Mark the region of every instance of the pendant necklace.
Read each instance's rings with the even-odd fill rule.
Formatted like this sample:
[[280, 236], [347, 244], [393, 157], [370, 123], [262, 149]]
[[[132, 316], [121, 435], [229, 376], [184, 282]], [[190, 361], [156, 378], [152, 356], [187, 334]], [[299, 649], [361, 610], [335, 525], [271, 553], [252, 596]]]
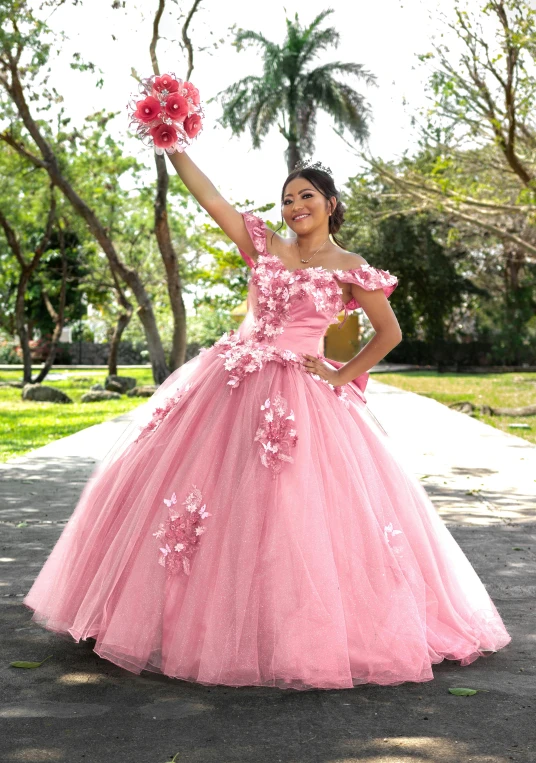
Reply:
[[[313, 254], [309, 259], [305, 260], [300, 257], [300, 262], [304, 263], [308, 263], [323, 247], [329, 240], [329, 235], [328, 238], [323, 243]], [[298, 252], [300, 252], [299, 245], [297, 241], [296, 240], [296, 245], [298, 249]]]

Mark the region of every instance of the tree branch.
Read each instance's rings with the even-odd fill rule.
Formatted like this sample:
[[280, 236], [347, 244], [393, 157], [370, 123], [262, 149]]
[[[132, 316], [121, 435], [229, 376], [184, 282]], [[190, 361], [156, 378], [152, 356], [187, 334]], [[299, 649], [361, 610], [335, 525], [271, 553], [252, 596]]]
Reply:
[[0, 208], [0, 224], [4, 230], [4, 233], [8, 244], [22, 269], [25, 269], [28, 265], [25, 260], [23, 255], [21, 246], [15, 232], [4, 215]]
[[42, 160], [29, 152], [22, 144], [17, 142], [10, 133], [4, 132], [0, 134], [0, 139], [9, 145], [23, 157], [30, 162], [36, 167], [46, 169], [46, 163]]
[[165, 8], [165, 0], [159, 0], [159, 5], [153, 23], [153, 33], [150, 45], [150, 55], [154, 75], [160, 76], [160, 72], [156, 53], [156, 49], [159, 37], [159, 24]]
[[190, 78], [194, 67], [193, 58], [193, 49], [191, 41], [188, 35], [188, 28], [201, 0], [194, 0], [192, 6], [183, 26], [182, 35], [183, 42], [188, 52], [188, 67], [186, 77], [188, 81]]

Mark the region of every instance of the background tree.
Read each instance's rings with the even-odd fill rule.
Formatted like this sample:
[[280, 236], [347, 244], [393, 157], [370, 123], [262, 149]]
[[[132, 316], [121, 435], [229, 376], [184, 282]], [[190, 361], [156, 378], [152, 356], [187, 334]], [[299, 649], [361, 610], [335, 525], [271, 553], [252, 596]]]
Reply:
[[456, 338], [458, 326], [452, 321], [469, 302], [472, 295], [486, 293], [467, 278], [469, 253], [463, 242], [458, 240], [449, 241], [450, 226], [439, 216], [426, 211], [406, 217], [397, 211], [395, 202], [383, 196], [375, 178], [363, 172], [349, 181], [344, 197], [346, 207], [345, 240], [346, 247], [363, 255], [368, 261], [394, 273], [399, 277], [399, 284], [391, 299], [403, 333], [403, 342], [418, 339], [431, 343]]
[[[174, 370], [184, 363], [186, 352], [187, 335], [186, 322], [186, 310], [182, 294], [182, 286], [178, 255], [174, 244], [168, 217], [168, 193], [170, 184], [166, 156], [154, 153], [157, 176], [157, 185], [154, 204], [154, 227], [159, 249], [166, 271], [166, 280], [173, 322], [173, 332], [169, 360], [170, 369]], [[182, 43], [187, 52], [188, 61], [185, 79], [190, 80], [194, 65], [194, 56], [192, 43], [189, 36], [189, 27], [201, 1], [194, 0], [182, 26]], [[155, 75], [161, 74], [156, 51], [159, 37], [159, 25], [165, 9], [165, 0], [158, 0], [153, 26], [153, 33], [150, 45], [151, 64]], [[176, 177], [173, 182], [178, 183]]]
[[[431, 208], [456, 219], [459, 225], [479, 229], [495, 236], [506, 245], [500, 254], [515, 259], [519, 271], [527, 261], [536, 261], [535, 203], [536, 161], [536, 122], [534, 116], [536, 97], [536, 10], [527, 0], [482, 0], [480, 8], [472, 9], [463, 0], [455, 0], [454, 20], [445, 22], [447, 31], [429, 53], [420, 56], [421, 61], [432, 67], [427, 87], [431, 103], [420, 126], [421, 133], [419, 162], [409, 158], [396, 167], [363, 154], [360, 155], [383, 179], [400, 201], [399, 208], [405, 215]], [[458, 55], [452, 52], [461, 46], [462, 52]], [[450, 36], [456, 40], [456, 45], [450, 44]]]
[[319, 111], [325, 111], [342, 131], [347, 130], [354, 139], [361, 142], [369, 135], [368, 125], [369, 109], [362, 95], [337, 76], [351, 76], [364, 81], [366, 85], [375, 84], [375, 76], [364, 69], [362, 64], [350, 62], [331, 62], [312, 68], [312, 64], [322, 51], [337, 47], [340, 36], [334, 27], [322, 27], [322, 23], [333, 10], [325, 10], [317, 16], [309, 26], [302, 28], [297, 13], [293, 20], [286, 19], [287, 33], [282, 45], [270, 41], [260, 33], [250, 30], [239, 30], [234, 41], [238, 51], [249, 45], [257, 45], [261, 50], [263, 58], [263, 74], [259, 76], [250, 75], [238, 81], [219, 94], [223, 108], [221, 123], [229, 127], [236, 136], [249, 128], [254, 148], [259, 148], [265, 135], [276, 124], [287, 142], [286, 161], [290, 172], [305, 155], [313, 152], [317, 115]]
[[18, 265], [18, 276], [16, 280], [16, 293], [14, 309], [14, 319], [15, 329], [19, 338], [23, 360], [23, 382], [28, 383], [35, 381], [40, 381], [45, 377], [40, 374], [36, 380], [32, 380], [32, 365], [28, 324], [26, 312], [26, 292], [31, 279], [35, 272], [49, 244], [56, 219], [56, 201], [53, 191], [51, 191], [47, 214], [42, 216], [40, 231], [29, 231], [24, 224], [20, 226], [24, 233], [18, 233], [12, 223], [0, 207], [0, 225], [3, 231], [8, 250], [15, 259]]
[[[11, 127], [0, 135], [0, 139], [4, 141], [35, 167], [46, 171], [50, 179], [84, 221], [104, 252], [112, 269], [130, 288], [138, 304], [138, 316], [144, 327], [155, 381], [160, 384], [170, 374], [150, 298], [135, 270], [127, 267], [120, 257], [105, 224], [74, 182], [62, 155], [62, 138], [52, 131], [50, 124], [43, 119], [37, 120], [30, 108], [28, 94], [32, 100], [51, 97], [45, 86], [47, 81], [46, 64], [50, 53], [53, 36], [44, 22], [35, 16], [27, 3], [16, 0], [9, 0], [0, 9], [0, 84], [7, 98], [3, 99], [7, 114], [12, 117]], [[116, 162], [123, 165], [123, 173], [134, 161], [124, 156], [116, 147]], [[103, 143], [109, 148], [113, 142], [108, 135]], [[76, 135], [70, 136], [75, 143]]]

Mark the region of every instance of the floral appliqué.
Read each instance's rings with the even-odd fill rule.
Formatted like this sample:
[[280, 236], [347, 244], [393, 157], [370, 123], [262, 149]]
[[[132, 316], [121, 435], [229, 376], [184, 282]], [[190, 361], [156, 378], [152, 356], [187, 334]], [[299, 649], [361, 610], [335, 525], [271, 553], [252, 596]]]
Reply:
[[[388, 298], [395, 289], [398, 283], [398, 279], [387, 270], [383, 270], [370, 265], [367, 263], [362, 263], [358, 268], [347, 270], [337, 269], [333, 271], [333, 275], [342, 281], [356, 284], [368, 291], [378, 290], [382, 289]], [[350, 301], [346, 304], [346, 308], [351, 310], [356, 309], [360, 306], [353, 296]]]
[[294, 418], [293, 410], [287, 415], [287, 401], [278, 391], [272, 401], [268, 398], [260, 408], [264, 413], [263, 422], [258, 428], [254, 440], [260, 442], [261, 446], [260, 458], [263, 465], [271, 470], [274, 479], [281, 470], [283, 463], [288, 462], [292, 463], [294, 459], [290, 454], [290, 448], [296, 446], [298, 438], [296, 430], [293, 426]]
[[248, 212], [244, 212], [243, 215], [246, 227], [249, 233], [255, 248], [259, 253], [265, 252], [266, 238], [266, 231], [264, 222], [257, 216]]
[[223, 350], [217, 356], [224, 359], [224, 366], [230, 375], [228, 384], [232, 390], [238, 387], [248, 374], [261, 370], [266, 362], [275, 361], [286, 367], [291, 364], [303, 373], [318, 381], [329, 386], [345, 406], [349, 408], [349, 398], [344, 385], [333, 386], [326, 380], [315, 374], [308, 373], [302, 363], [301, 353], [296, 353], [289, 349], [284, 349], [270, 344], [258, 342], [252, 339], [242, 339], [236, 331], [233, 329], [218, 339], [211, 349], [216, 348]]
[[257, 306], [252, 333], [257, 341], [269, 340], [283, 333], [288, 322], [292, 321], [291, 304], [308, 296], [312, 298], [317, 312], [324, 311], [328, 313], [330, 323], [338, 322], [337, 316], [343, 304], [341, 298], [342, 290], [335, 281], [331, 273], [323, 268], [309, 268], [292, 271], [287, 270], [276, 256], [266, 253], [259, 255], [255, 271], [251, 278], [251, 282], [257, 289]]
[[231, 374], [228, 383], [232, 390], [237, 387], [247, 374], [261, 370], [267, 361], [275, 361], [287, 366], [290, 362], [303, 370], [299, 355], [291, 350], [279, 348], [273, 345], [260, 343], [250, 339], [242, 339], [233, 329], [215, 342], [214, 346], [223, 349], [217, 356], [224, 359], [224, 367]]
[[163, 542], [163, 547], [159, 547], [160, 555], [158, 561], [160, 565], [164, 566], [168, 575], [172, 575], [182, 572], [189, 576], [191, 568], [191, 558], [197, 549], [200, 537], [206, 530], [205, 526], [201, 524], [201, 520], [211, 516], [203, 502], [202, 492], [193, 484], [191, 490], [182, 504], [186, 507], [185, 511], [175, 508], [177, 504], [177, 499], [175, 491], [169, 499], [164, 499], [164, 503], [168, 508], [168, 518], [161, 524], [153, 535], [159, 540]]
[[389, 536], [393, 539], [396, 535], [402, 534], [402, 531], [393, 529], [393, 525], [391, 521], [387, 526], [384, 527], [384, 536], [387, 543], [393, 550], [396, 554], [400, 555], [402, 552], [401, 546], [396, 544], [391, 544]]
[[191, 385], [189, 382], [182, 392], [177, 395], [168, 398], [163, 406], [155, 408], [151, 419], [148, 424], [143, 427], [135, 442], [138, 442], [153, 432], [158, 428], [173, 409], [178, 405], [184, 394], [184, 393], [188, 391]]

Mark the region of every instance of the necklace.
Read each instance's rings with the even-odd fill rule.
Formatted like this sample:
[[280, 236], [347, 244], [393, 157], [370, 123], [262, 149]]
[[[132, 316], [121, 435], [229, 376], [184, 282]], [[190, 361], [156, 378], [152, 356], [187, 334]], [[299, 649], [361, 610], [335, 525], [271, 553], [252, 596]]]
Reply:
[[[329, 235], [328, 238], [323, 243], [313, 254], [309, 259], [305, 260], [300, 257], [300, 262], [304, 263], [308, 263], [323, 247], [329, 240]], [[298, 253], [300, 250], [298, 241], [295, 241], [296, 245], [298, 249]]]

